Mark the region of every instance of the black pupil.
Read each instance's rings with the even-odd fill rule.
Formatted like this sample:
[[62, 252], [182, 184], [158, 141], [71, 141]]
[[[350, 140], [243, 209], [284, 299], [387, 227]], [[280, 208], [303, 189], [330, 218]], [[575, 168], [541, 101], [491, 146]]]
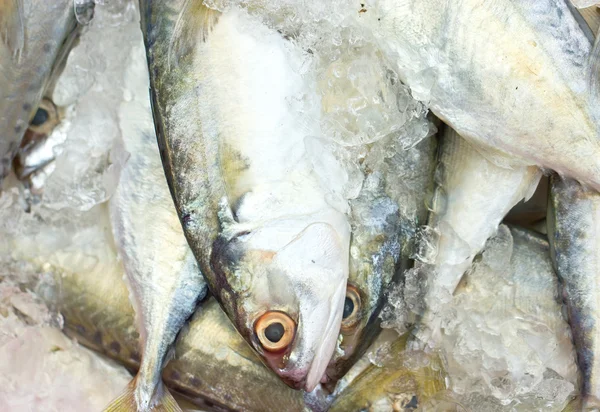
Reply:
[[265, 332], [265, 337], [270, 341], [274, 343], [275, 343], [279, 342], [282, 338], [284, 334], [284, 326], [280, 323], [278, 322], [270, 324], [266, 329]]
[[31, 125], [35, 126], [39, 126], [45, 123], [48, 119], [48, 113], [45, 109], [41, 108], [39, 108], [36, 113], [31, 122]]
[[354, 302], [351, 298], [347, 297], [346, 296], [344, 304], [343, 317], [345, 319], [349, 317], [354, 312], [354, 308], [355, 308]]

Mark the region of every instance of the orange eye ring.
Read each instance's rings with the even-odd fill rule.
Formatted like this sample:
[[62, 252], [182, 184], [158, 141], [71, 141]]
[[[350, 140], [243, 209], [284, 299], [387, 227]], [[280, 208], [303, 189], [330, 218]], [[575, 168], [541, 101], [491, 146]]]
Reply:
[[349, 331], [356, 326], [359, 320], [359, 316], [361, 309], [361, 299], [360, 294], [357, 288], [352, 285], [347, 285], [346, 297], [344, 303], [344, 308], [341, 329], [345, 332]]
[[261, 315], [255, 323], [254, 328], [255, 333], [262, 348], [269, 352], [279, 352], [287, 349], [292, 342], [295, 336], [296, 324], [288, 315], [283, 312], [277, 311], [269, 311]]
[[60, 121], [58, 109], [52, 101], [47, 98], [43, 98], [40, 103], [29, 125], [29, 129], [35, 133], [40, 134], [48, 134], [57, 126]]

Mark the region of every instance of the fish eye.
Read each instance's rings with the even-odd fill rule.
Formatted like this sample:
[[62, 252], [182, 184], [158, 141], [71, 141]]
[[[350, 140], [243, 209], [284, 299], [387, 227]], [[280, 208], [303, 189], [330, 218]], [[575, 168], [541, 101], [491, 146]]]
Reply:
[[291, 343], [294, 338], [296, 326], [295, 322], [285, 313], [278, 311], [270, 311], [265, 313], [255, 322], [254, 329], [260, 343], [265, 350], [271, 352], [277, 352], [285, 350]]
[[60, 121], [60, 118], [58, 109], [50, 99], [44, 98], [40, 103], [36, 112], [30, 122], [29, 129], [36, 134], [50, 134]]
[[346, 297], [344, 303], [343, 315], [342, 320], [342, 331], [347, 331], [352, 328], [358, 323], [359, 317], [361, 302], [360, 294], [357, 288], [351, 285], [347, 285]]
[[46, 123], [49, 117], [49, 114], [47, 110], [41, 107], [39, 107], [30, 123], [33, 126], [40, 126], [45, 123]]

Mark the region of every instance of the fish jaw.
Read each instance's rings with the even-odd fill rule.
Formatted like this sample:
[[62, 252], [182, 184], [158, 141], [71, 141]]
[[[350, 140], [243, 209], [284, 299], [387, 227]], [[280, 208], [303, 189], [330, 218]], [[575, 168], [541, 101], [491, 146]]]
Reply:
[[[328, 365], [336, 347], [342, 315], [343, 304], [345, 292], [345, 284], [341, 284], [331, 298], [331, 304], [324, 302], [316, 307], [309, 305], [300, 309], [300, 319], [297, 334], [303, 336], [311, 336], [311, 338], [299, 341], [292, 349], [284, 368], [282, 368], [282, 355], [265, 353], [263, 355], [268, 366], [289, 386], [295, 389], [303, 389], [308, 392], [314, 390], [324, 377]], [[309, 332], [307, 331], [316, 324], [324, 325], [316, 331]], [[304, 317], [306, 321], [302, 322]]]

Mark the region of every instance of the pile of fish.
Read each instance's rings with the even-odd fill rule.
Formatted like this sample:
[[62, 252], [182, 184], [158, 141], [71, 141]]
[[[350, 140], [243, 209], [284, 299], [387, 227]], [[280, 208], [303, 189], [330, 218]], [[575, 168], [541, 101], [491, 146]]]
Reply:
[[[25, 305], [8, 297], [8, 291], [26, 291], [49, 310], [44, 321], [83, 345], [123, 365], [135, 375], [106, 411], [179, 411], [189, 402], [204, 410], [277, 411], [556, 411], [600, 408], [600, 253], [600, 46], [593, 42], [600, 18], [595, 2], [560, 0], [375, 0], [371, 2], [296, 0], [116, 0], [108, 2], [89, 0], [2, 0], [0, 4], [0, 258], [0, 326], [15, 333], [15, 319], [31, 320]], [[0, 362], [5, 389], [17, 386]]]

